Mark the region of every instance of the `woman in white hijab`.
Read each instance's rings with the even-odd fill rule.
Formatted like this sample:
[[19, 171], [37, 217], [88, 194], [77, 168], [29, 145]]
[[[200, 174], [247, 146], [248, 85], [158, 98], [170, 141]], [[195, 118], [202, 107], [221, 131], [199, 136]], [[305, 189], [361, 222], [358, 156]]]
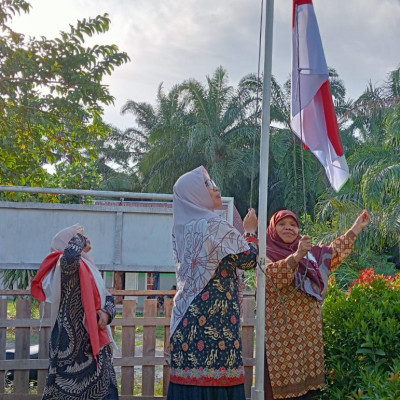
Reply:
[[242, 286], [241, 274], [243, 270], [255, 268], [258, 251], [256, 234], [257, 220], [254, 209], [250, 209], [243, 222], [246, 239], [232, 226], [213, 211], [222, 206], [221, 195], [217, 186], [210, 178], [204, 167], [200, 166], [180, 177], [174, 185], [173, 206], [174, 221], [173, 230], [173, 242], [176, 264], [177, 292], [175, 296], [171, 322], [171, 372], [167, 400], [245, 400], [244, 383], [245, 381], [240, 334], [240, 295]]
[[43, 400], [57, 399], [70, 400], [118, 400], [118, 392], [115, 372], [112, 362], [112, 351], [111, 347], [112, 337], [109, 325], [116, 313], [113, 297], [106, 289], [100, 273], [87, 253], [92, 248], [89, 239], [84, 236], [82, 226], [76, 224], [59, 232], [53, 239], [51, 246], [51, 253], [43, 262], [31, 285], [31, 295], [39, 300], [51, 303], [51, 317], [53, 326], [49, 345], [50, 355], [49, 373], [43, 395]]

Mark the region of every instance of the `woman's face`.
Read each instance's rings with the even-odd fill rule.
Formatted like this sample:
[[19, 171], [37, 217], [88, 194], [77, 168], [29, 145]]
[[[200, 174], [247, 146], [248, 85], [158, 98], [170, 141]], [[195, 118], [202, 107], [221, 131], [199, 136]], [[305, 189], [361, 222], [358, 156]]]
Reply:
[[219, 189], [211, 179], [207, 171], [203, 171], [204, 177], [205, 185], [208, 191], [213, 202], [214, 208], [218, 208], [222, 207], [222, 200], [221, 195], [219, 191]]
[[287, 216], [279, 221], [276, 225], [276, 231], [278, 235], [282, 240], [285, 243], [293, 243], [296, 239], [299, 233], [299, 229], [296, 222], [294, 218]]

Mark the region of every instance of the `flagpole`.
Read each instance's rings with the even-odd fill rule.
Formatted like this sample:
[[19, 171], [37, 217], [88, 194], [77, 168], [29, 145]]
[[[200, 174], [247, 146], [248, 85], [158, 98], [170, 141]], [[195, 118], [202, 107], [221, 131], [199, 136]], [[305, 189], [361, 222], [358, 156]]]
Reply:
[[265, 34], [264, 39], [265, 44], [264, 57], [263, 93], [260, 150], [259, 197], [258, 235], [259, 239], [259, 261], [260, 267], [257, 271], [257, 300], [256, 323], [256, 354], [255, 377], [255, 386], [252, 387], [251, 396], [252, 400], [264, 400], [264, 381], [265, 349], [265, 274], [266, 266], [266, 238], [267, 216], [268, 173], [269, 155], [270, 117], [271, 82], [272, 68], [273, 19], [274, 5], [274, 0], [266, 0]]

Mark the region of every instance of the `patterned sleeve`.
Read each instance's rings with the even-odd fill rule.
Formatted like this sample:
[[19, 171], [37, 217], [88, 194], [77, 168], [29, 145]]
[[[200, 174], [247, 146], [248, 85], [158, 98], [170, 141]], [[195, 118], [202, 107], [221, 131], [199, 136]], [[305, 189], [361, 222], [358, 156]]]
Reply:
[[353, 231], [350, 230], [344, 234], [333, 241], [330, 246], [333, 251], [332, 255], [331, 268], [331, 272], [338, 268], [341, 263], [350, 255], [354, 248], [354, 244], [357, 236]]
[[288, 286], [293, 282], [294, 276], [294, 272], [298, 264], [291, 255], [285, 259], [280, 260], [275, 262], [271, 262], [268, 258], [267, 260], [266, 273], [268, 277], [278, 289]]
[[236, 254], [231, 254], [227, 256], [227, 260], [229, 264], [240, 269], [247, 270], [253, 269], [257, 266], [258, 247], [257, 243], [253, 241], [248, 242], [250, 249], [244, 252]]
[[104, 307], [101, 309], [109, 315], [109, 319], [108, 324], [110, 324], [114, 318], [116, 313], [116, 308], [114, 303], [114, 299], [112, 295], [111, 294], [107, 296], [106, 295], [105, 303]]
[[80, 263], [80, 259], [82, 250], [86, 247], [86, 240], [84, 236], [78, 233], [70, 240], [67, 246], [64, 251], [63, 255], [61, 258], [61, 267], [62, 271], [66, 272], [68, 270], [69, 273], [73, 273], [78, 271]]

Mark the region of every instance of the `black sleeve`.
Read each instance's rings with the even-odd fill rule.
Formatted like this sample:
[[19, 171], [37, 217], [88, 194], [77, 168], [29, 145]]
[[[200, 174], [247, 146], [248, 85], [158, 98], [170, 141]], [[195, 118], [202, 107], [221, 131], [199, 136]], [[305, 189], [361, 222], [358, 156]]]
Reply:
[[250, 250], [240, 253], [227, 256], [229, 264], [240, 269], [247, 270], [253, 269], [256, 267], [257, 263], [258, 249], [258, 245], [254, 242], [248, 242]]
[[61, 266], [62, 270], [69, 270], [69, 272], [73, 272], [79, 269], [81, 253], [86, 246], [86, 240], [84, 236], [78, 233], [70, 240], [67, 246], [64, 251], [63, 255], [61, 258]]
[[108, 295], [110, 296], [106, 296], [104, 308], [103, 306], [102, 310], [104, 311], [109, 315], [109, 319], [108, 324], [110, 324], [114, 318], [116, 313], [116, 308], [114, 303], [114, 299], [112, 295]]

